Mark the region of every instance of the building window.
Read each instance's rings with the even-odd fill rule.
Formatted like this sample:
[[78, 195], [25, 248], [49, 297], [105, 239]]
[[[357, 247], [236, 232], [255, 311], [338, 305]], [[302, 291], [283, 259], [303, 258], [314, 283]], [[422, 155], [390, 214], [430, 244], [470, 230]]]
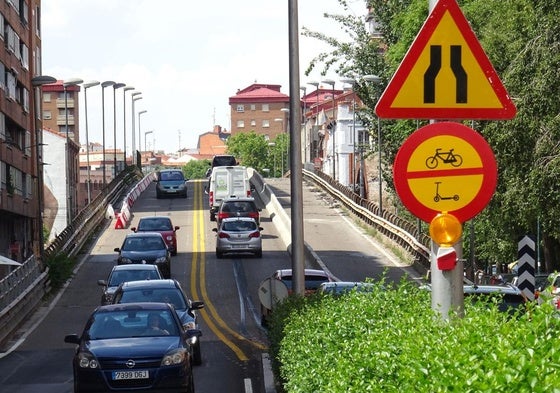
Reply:
[[251, 104], [250, 107], [251, 111], [255, 111], [256, 109], [256, 105], [255, 104]]
[[269, 106], [269, 104], [262, 104], [262, 111], [264, 112], [268, 112], [270, 111]]
[[51, 93], [43, 93], [43, 102], [50, 103], [51, 101]]
[[243, 113], [244, 111], [244, 105], [237, 105], [236, 110], [239, 113]]
[[238, 120], [237, 123], [237, 128], [243, 128], [245, 127], [244, 122], [244, 120]]
[[250, 123], [252, 127], [256, 126], [256, 120], [252, 119]]
[[265, 128], [269, 128], [270, 126], [270, 121], [268, 120], [263, 120], [262, 123], [262, 127]]
[[51, 120], [52, 118], [52, 114], [50, 110], [48, 110], [43, 111], [43, 119], [46, 120]]

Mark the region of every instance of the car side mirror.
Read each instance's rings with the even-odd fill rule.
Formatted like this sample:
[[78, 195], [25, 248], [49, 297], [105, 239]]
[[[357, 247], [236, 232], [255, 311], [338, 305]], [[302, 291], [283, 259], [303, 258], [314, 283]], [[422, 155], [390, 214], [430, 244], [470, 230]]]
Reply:
[[179, 226], [175, 226], [174, 229], [174, 231], [176, 231], [180, 229], [180, 227]]
[[138, 228], [134, 227], [129, 228], [131, 229], [131, 231], [135, 232], [138, 230], [136, 229]]
[[264, 229], [265, 228], [259, 227], [259, 231], [263, 231]]
[[78, 344], [80, 343], [80, 337], [76, 334], [70, 334], [65, 336], [64, 341], [65, 343]]
[[212, 231], [217, 233], [218, 231], [218, 229], [216, 228], [212, 228]]
[[104, 286], [104, 287], [108, 286], [108, 284], [106, 280], [98, 280], [97, 283], [100, 286]]
[[120, 252], [120, 248], [116, 247], [118, 248], [114, 248], [115, 253], [116, 252]]
[[202, 301], [192, 301], [191, 307], [190, 308], [191, 310], [195, 310], [204, 308], [204, 302]]

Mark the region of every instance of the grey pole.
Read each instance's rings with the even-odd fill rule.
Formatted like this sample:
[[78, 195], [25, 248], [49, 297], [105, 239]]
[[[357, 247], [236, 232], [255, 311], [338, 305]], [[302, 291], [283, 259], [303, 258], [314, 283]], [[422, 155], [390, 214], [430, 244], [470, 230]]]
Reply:
[[299, 44], [298, 11], [298, 4], [297, 0], [289, 0], [288, 6], [289, 18], [289, 57], [290, 91], [290, 135], [291, 157], [290, 162], [291, 178], [290, 176], [292, 207], [291, 211], [292, 247], [292, 273], [295, 293], [303, 296], [305, 291], [304, 264], [305, 266], [304, 243], [303, 210], [302, 185], [302, 180], [301, 131], [301, 102], [299, 94], [300, 88], [299, 61]]
[[98, 81], [93, 81], [83, 84], [84, 90], [84, 102], [85, 122], [86, 144], [86, 153], [87, 175], [87, 186], [86, 184], [87, 192], [87, 196], [88, 204], [92, 203], [91, 202], [91, 182], [90, 157], [89, 134], [88, 127], [88, 123], [87, 100], [87, 89], [91, 87], [99, 85], [101, 83]]
[[105, 128], [105, 96], [104, 94], [105, 88], [111, 86], [116, 83], [112, 81], [105, 81], [101, 83], [102, 89], [102, 133], [103, 131], [102, 140], [102, 160], [103, 160], [102, 164], [103, 190], [106, 186], [106, 142], [105, 133], [106, 135]]
[[122, 83], [115, 83], [113, 86], [113, 142], [113, 178], [117, 176], [117, 161], [116, 144], [117, 140], [116, 135], [116, 91], [119, 88], [126, 86], [126, 84]]

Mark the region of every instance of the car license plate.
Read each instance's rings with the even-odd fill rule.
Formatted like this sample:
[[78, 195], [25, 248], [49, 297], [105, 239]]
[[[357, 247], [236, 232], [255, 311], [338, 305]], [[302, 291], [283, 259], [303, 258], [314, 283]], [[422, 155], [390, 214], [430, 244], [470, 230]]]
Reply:
[[247, 246], [243, 245], [232, 245], [232, 248], [244, 248]]
[[149, 371], [147, 370], [132, 370], [128, 371], [114, 371], [112, 374], [113, 380], [120, 380], [141, 379], [148, 379], [149, 377]]

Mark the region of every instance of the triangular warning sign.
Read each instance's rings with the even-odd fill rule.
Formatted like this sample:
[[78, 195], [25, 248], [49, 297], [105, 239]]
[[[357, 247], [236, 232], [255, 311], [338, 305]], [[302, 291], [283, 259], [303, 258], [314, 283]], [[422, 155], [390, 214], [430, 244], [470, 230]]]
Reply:
[[380, 118], [425, 119], [511, 119], [516, 115], [516, 109], [496, 72], [455, 0], [439, 0], [432, 11], [384, 92], [375, 108], [376, 113]]

